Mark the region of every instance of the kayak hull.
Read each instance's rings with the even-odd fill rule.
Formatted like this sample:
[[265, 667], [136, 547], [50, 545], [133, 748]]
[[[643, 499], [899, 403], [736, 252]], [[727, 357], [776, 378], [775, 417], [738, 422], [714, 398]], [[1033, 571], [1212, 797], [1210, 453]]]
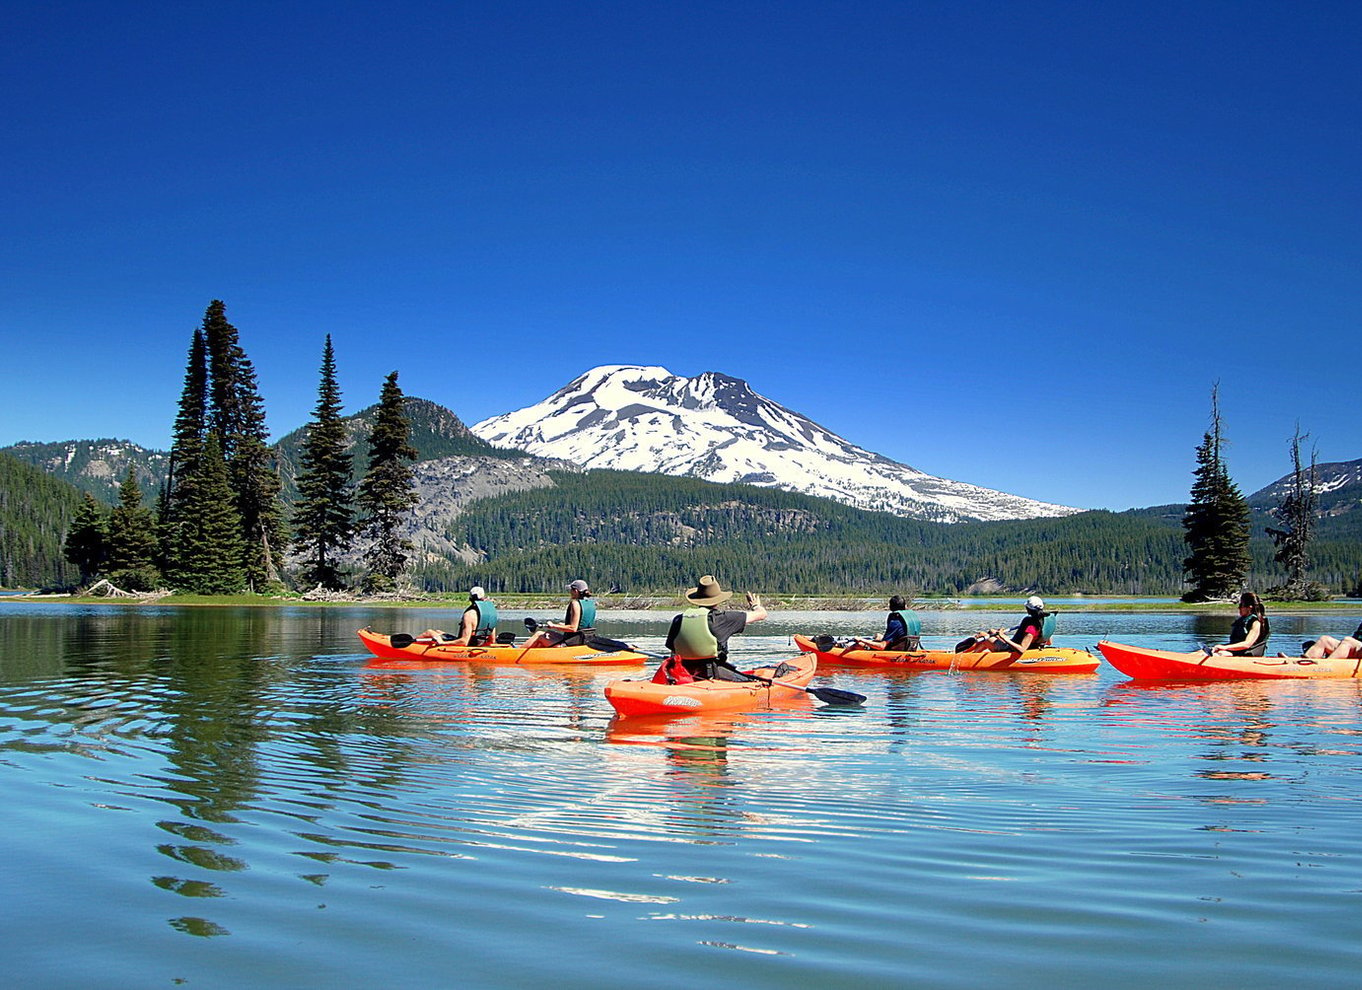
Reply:
[[374, 656], [382, 660], [434, 663], [469, 663], [510, 665], [638, 666], [647, 659], [645, 655], [631, 650], [605, 651], [586, 646], [554, 646], [529, 649], [514, 645], [491, 645], [476, 647], [418, 642], [402, 647], [392, 646], [390, 634], [378, 633], [366, 628], [357, 631], [361, 642]]
[[1317, 660], [1300, 657], [1270, 657], [1210, 656], [1201, 651], [1184, 653], [1151, 649], [1104, 641], [1098, 644], [1098, 649], [1111, 665], [1129, 677], [1139, 680], [1313, 679], [1357, 679], [1362, 665], [1362, 659]]
[[[749, 711], [774, 707], [772, 703], [804, 698], [807, 693], [800, 688], [806, 687], [817, 671], [817, 657], [805, 654], [783, 661], [789, 669], [779, 677], [779, 683], [770, 684], [754, 681], [740, 682], [708, 680], [672, 685], [645, 680], [621, 679], [610, 681], [604, 688], [606, 698], [620, 715], [686, 715], [715, 711]], [[747, 672], [766, 678], [773, 678], [777, 665], [757, 667]]]
[[820, 651], [812, 638], [796, 634], [793, 639], [801, 651], [817, 655], [820, 666], [866, 667], [903, 669], [1046, 673], [1059, 674], [1082, 674], [1094, 672], [1100, 665], [1100, 659], [1083, 650], [1050, 647], [1026, 651], [1020, 654], [995, 652], [983, 653], [959, 653], [927, 650], [907, 651], [844, 650]]

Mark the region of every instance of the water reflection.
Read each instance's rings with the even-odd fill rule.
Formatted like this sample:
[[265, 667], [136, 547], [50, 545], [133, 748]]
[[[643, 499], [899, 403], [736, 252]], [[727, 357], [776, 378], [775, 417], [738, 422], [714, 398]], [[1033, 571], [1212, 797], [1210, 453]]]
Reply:
[[[109, 984], [146, 986], [172, 976], [210, 985], [367, 985], [389, 977], [397, 957], [409, 982], [440, 986], [452, 958], [472, 986], [593, 985], [603, 924], [618, 954], [666, 956], [681, 972], [760, 986], [918, 981], [927, 986], [1110, 981], [1143, 945], [1164, 944], [1181, 968], [1161, 973], [1173, 985], [1223, 981], [1267, 987], [1282, 969], [1238, 970], [1246, 950], [1289, 959], [1307, 983], [1344, 986], [1351, 973], [1349, 865], [1362, 857], [1355, 829], [1362, 684], [1346, 682], [1137, 685], [1108, 670], [1082, 677], [837, 670], [819, 681], [867, 694], [864, 709], [824, 709], [805, 697], [773, 711], [654, 720], [614, 720], [602, 694], [606, 671], [367, 665], [352, 630], [394, 620], [358, 610], [278, 612], [108, 610], [43, 617], [11, 607], [0, 627], [0, 786], [14, 819], [3, 848], [13, 881], [8, 974], [27, 984], [71, 985], [122, 960]], [[1192, 641], [1195, 622], [1135, 616], [1114, 638]], [[781, 637], [744, 636], [741, 659], [768, 659], [789, 649]], [[957, 938], [904, 940], [904, 917], [930, 917]], [[57, 924], [73, 948], [60, 954], [24, 947], [48, 945]], [[1089, 645], [1097, 636], [1074, 615], [1063, 626]], [[532, 918], [536, 952], [524, 952], [525, 918]]]

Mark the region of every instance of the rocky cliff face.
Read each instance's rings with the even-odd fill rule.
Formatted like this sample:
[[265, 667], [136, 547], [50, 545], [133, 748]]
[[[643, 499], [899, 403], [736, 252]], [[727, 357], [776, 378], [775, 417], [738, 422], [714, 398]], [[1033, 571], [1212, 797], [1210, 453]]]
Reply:
[[660, 367], [604, 366], [586, 373], [538, 404], [475, 424], [471, 431], [491, 443], [592, 467], [645, 471], [774, 487], [828, 498], [861, 508], [938, 521], [1017, 519], [1070, 514], [1081, 510], [1037, 501], [931, 475], [859, 447], [752, 390], [745, 381], [714, 372], [684, 379]]
[[526, 456], [513, 459], [498, 459], [469, 456], [452, 456], [414, 464], [414, 478], [420, 499], [408, 522], [406, 536], [430, 555], [473, 563], [479, 559], [478, 553], [465, 545], [458, 544], [449, 539], [448, 528], [471, 501], [514, 492], [555, 486], [549, 471], [579, 471], [576, 465]]

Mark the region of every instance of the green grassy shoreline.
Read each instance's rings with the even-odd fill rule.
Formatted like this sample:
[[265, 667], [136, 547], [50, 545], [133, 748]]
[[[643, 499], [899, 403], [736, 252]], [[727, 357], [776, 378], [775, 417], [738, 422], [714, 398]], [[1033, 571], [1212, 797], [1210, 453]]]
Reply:
[[[301, 596], [244, 594], [229, 596], [211, 596], [180, 594], [126, 598], [62, 595], [25, 594], [0, 597], [0, 602], [142, 607], [152, 605], [195, 607], [328, 608], [360, 606], [399, 609], [446, 609], [460, 607], [468, 600], [462, 593], [412, 598], [367, 598], [359, 595], [312, 601]], [[1055, 611], [1073, 613], [1133, 612], [1233, 614], [1234, 602], [1184, 603], [1178, 601], [1110, 600], [1115, 596], [1106, 596], [1100, 601], [1064, 601]], [[767, 608], [782, 611], [883, 611], [886, 607], [886, 596], [798, 596], [764, 595]], [[1017, 595], [962, 598], [924, 598], [913, 600], [912, 607], [922, 611], [1018, 608], [1020, 599]], [[686, 603], [681, 596], [606, 596], [596, 598], [600, 609], [675, 611]], [[1302, 614], [1362, 611], [1357, 602], [1266, 602], [1270, 614]], [[566, 599], [561, 595], [507, 594], [496, 595], [497, 604], [504, 610], [560, 609]]]

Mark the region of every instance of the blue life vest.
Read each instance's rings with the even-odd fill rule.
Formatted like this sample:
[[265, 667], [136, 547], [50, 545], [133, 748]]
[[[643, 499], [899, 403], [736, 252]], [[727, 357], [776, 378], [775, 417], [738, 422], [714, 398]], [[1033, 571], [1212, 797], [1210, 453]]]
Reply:
[[[595, 627], [596, 604], [592, 599], [585, 598], [578, 601], [581, 609], [580, 619], [578, 623], [578, 632]], [[565, 617], [565, 624], [571, 622], [571, 604], [569, 604]]]
[[477, 612], [478, 622], [473, 634], [473, 638], [480, 640], [494, 639], [498, 618], [496, 604], [490, 600], [477, 600], [472, 603]]
[[920, 619], [915, 611], [907, 609], [894, 611], [890, 613], [891, 617], [896, 615], [903, 623], [906, 631], [906, 635], [910, 637], [921, 635], [921, 624]]

